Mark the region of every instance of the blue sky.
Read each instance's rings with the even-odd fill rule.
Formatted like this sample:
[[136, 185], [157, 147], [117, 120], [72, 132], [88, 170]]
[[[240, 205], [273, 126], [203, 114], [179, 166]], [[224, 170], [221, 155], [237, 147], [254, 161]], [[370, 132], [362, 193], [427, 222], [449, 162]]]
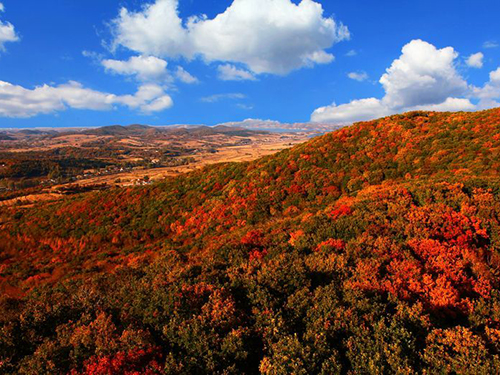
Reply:
[[[113, 1], [91, 0], [0, 0], [0, 81], [0, 127], [64, 127], [138, 123], [157, 124], [214, 124], [251, 118], [295, 122], [311, 121], [346, 123], [414, 109], [456, 110], [475, 110], [497, 106], [500, 98], [500, 30], [498, 26], [499, 2], [494, 0], [406, 1], [249, 0], [135, 0]], [[200, 17], [190, 26], [186, 25], [191, 16]]]

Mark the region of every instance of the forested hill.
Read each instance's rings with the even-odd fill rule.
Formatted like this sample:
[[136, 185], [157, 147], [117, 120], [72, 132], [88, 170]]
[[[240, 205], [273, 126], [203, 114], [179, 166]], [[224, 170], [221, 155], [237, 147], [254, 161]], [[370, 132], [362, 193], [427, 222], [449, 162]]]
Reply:
[[500, 108], [476, 113], [439, 113], [415, 112], [357, 124], [326, 135], [289, 150], [249, 163], [219, 165], [149, 186], [89, 193], [61, 202], [40, 204], [30, 208], [1, 208], [0, 217], [0, 373], [43, 374], [69, 373], [74, 374], [273, 374], [500, 373]]

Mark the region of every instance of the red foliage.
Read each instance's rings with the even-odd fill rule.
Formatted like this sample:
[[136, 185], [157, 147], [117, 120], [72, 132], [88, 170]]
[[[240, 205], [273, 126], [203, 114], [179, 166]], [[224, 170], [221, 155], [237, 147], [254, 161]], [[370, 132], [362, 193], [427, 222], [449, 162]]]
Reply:
[[330, 216], [335, 220], [344, 216], [348, 216], [352, 214], [353, 212], [352, 208], [350, 206], [346, 205], [341, 205], [337, 207], [330, 212]]
[[305, 232], [303, 230], [299, 230], [294, 232], [293, 231], [290, 235], [289, 245], [295, 246], [297, 240], [304, 236]]
[[261, 250], [263, 251], [257, 250], [252, 250], [254, 251], [250, 252], [249, 259], [250, 261], [257, 260], [262, 260], [267, 254], [267, 250]]
[[245, 245], [254, 246], [260, 246], [262, 245], [263, 235], [261, 231], [257, 230], [250, 230], [241, 240], [241, 244]]
[[490, 298], [495, 282], [489, 264], [491, 256], [487, 246], [489, 235], [482, 226], [482, 221], [471, 214], [475, 211], [466, 205], [462, 206], [462, 212], [457, 212], [442, 203], [423, 207], [413, 207], [406, 216], [407, 221], [404, 225], [406, 234], [409, 238], [406, 243], [408, 252], [392, 244], [390, 240], [380, 238], [375, 242], [373, 252], [378, 257], [359, 260], [351, 286], [367, 290], [389, 293], [403, 300], [421, 300], [430, 310], [454, 315], [458, 312], [466, 314], [471, 311], [472, 303], [477, 297]]
[[317, 245], [316, 250], [317, 251], [334, 250], [341, 251], [345, 249], [346, 244], [343, 240], [337, 239], [329, 239]]
[[80, 374], [85, 375], [152, 375], [160, 373], [162, 367], [160, 364], [162, 357], [157, 348], [149, 348], [147, 349], [140, 349], [128, 352], [120, 352], [115, 354], [115, 355], [91, 359], [86, 363], [84, 371], [80, 373], [74, 370], [71, 373], [71, 375], [76, 375]]

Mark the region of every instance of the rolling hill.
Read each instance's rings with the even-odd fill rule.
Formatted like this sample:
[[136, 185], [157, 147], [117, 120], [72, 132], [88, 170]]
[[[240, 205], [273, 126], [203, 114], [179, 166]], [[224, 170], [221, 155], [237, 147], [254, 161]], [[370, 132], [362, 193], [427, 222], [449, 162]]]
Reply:
[[239, 136], [250, 136], [256, 134], [261, 134], [267, 132], [251, 130], [238, 127], [233, 127], [221, 125], [212, 127], [206, 126], [197, 126], [181, 128], [175, 127], [156, 127], [145, 125], [134, 124], [129, 126], [116, 125], [106, 126], [94, 129], [86, 130], [75, 133], [78, 134], [103, 136], [126, 137], [140, 136], [143, 137], [157, 137], [163, 134], [173, 134], [195, 136], [202, 136], [222, 134], [227, 134]]
[[499, 373], [500, 361], [500, 109], [471, 113], [414, 112], [357, 124], [317, 138], [286, 151], [248, 163], [220, 164], [149, 186], [83, 194], [58, 203], [42, 203], [30, 208], [3, 208], [0, 212], [0, 372], [28, 374], [62, 373], [79, 374], [286, 374]]
[[9, 141], [14, 139], [7, 134], [2, 132], [0, 132], [0, 133], [0, 141]]

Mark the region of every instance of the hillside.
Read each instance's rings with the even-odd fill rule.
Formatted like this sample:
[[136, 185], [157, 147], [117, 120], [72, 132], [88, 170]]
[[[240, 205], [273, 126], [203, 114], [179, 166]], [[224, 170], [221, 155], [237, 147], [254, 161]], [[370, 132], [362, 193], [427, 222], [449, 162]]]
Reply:
[[288, 150], [248, 163], [220, 164], [149, 186], [83, 194], [58, 203], [42, 203], [30, 208], [0, 208], [0, 372], [27, 374], [65, 373], [78, 374], [274, 374], [499, 373], [500, 361], [500, 108], [476, 113], [439, 113], [415, 112], [357, 124], [317, 138]]
[[117, 137], [124, 136], [140, 136], [157, 137], [166, 134], [176, 134], [196, 136], [202, 136], [224, 134], [228, 134], [238, 136], [251, 136], [257, 134], [262, 134], [266, 132], [252, 130], [236, 127], [232, 127], [221, 125], [212, 127], [206, 126], [199, 126], [183, 128], [157, 127], [136, 124], [132, 125], [124, 126], [119, 125], [105, 126], [104, 127], [77, 132], [74, 134], [79, 134], [103, 136], [113, 136]]
[[156, 129], [146, 125], [133, 124], [133, 125], [126, 126], [116, 125], [106, 126], [94, 129], [86, 130], [80, 133], [88, 135], [97, 135], [101, 136], [105, 135], [114, 136], [128, 136], [141, 135], [150, 132], [154, 135], [156, 133], [161, 133]]
[[7, 140], [13, 140], [13, 138], [6, 134], [2, 132], [0, 132], [0, 141]]

